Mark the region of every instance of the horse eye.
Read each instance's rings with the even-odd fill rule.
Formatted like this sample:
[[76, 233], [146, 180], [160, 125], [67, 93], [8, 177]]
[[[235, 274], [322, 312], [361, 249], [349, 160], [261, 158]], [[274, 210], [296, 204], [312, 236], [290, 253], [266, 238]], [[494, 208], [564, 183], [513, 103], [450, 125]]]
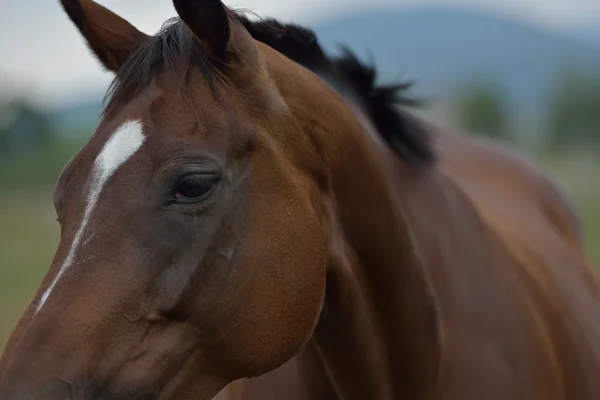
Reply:
[[176, 184], [174, 192], [175, 201], [179, 203], [190, 204], [201, 201], [208, 197], [213, 190], [218, 181], [218, 180], [214, 175], [200, 174], [190, 175], [184, 177]]

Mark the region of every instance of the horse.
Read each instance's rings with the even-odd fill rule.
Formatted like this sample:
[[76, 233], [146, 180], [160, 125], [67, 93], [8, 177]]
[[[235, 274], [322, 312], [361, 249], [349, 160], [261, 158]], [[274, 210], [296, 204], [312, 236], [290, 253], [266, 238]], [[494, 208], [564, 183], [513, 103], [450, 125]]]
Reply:
[[173, 0], [178, 17], [151, 37], [93, 0], [61, 0], [62, 6], [100, 63], [115, 75], [100, 122], [93, 136], [63, 169], [52, 196], [62, 233], [58, 249], [40, 288], [9, 339], [0, 362], [0, 396], [3, 400], [108, 399], [208, 400], [213, 399], [436, 399], [593, 400], [600, 398], [600, 283], [584, 249], [580, 217], [560, 186], [534, 164], [499, 145], [433, 125], [410, 114], [406, 85], [376, 84], [376, 69], [359, 61], [349, 50], [339, 56], [327, 56], [309, 29], [272, 20], [254, 21], [214, 0]]

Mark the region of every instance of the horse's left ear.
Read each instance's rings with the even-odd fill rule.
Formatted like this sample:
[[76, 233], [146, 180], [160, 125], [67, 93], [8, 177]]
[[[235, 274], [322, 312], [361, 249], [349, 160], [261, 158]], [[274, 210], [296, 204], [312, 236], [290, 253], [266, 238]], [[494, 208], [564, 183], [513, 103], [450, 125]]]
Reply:
[[106, 69], [115, 72], [120, 68], [130, 55], [149, 39], [149, 36], [141, 32], [128, 22], [111, 11], [91, 0], [61, 0], [62, 6], [69, 17], [79, 30], [86, 40], [89, 47], [95, 54]]
[[230, 38], [230, 23], [228, 15], [228, 11], [224, 5], [220, 0], [172, 0], [177, 12], [181, 19], [188, 27], [202, 44], [206, 46], [211, 55], [219, 59], [225, 59]]

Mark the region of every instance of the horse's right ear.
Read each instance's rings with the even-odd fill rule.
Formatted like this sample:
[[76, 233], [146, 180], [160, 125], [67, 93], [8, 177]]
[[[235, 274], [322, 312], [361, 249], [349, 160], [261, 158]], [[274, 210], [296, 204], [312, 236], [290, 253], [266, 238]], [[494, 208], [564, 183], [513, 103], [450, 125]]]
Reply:
[[230, 36], [230, 28], [228, 12], [223, 3], [219, 0], [173, 0], [174, 6], [181, 19], [195, 35], [198, 40], [206, 46], [209, 53], [219, 59], [224, 59], [227, 52]]
[[94, 53], [106, 69], [115, 72], [120, 68], [130, 55], [149, 39], [149, 36], [141, 32], [128, 22], [111, 11], [91, 0], [60, 0], [65, 11], [87, 41], [88, 46]]

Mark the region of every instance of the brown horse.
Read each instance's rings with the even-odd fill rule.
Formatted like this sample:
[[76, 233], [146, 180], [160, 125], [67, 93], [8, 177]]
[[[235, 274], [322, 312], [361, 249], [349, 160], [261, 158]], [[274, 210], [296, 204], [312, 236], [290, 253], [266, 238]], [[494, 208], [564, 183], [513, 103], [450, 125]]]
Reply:
[[102, 121], [89, 143], [67, 164], [56, 186], [54, 200], [61, 228], [61, 244], [39, 291], [11, 337], [0, 362], [0, 396], [1, 400], [110, 399], [247, 399], [399, 399], [596, 400], [600, 398], [600, 285], [583, 252], [580, 228], [575, 213], [551, 181], [533, 167], [494, 146], [432, 127], [398, 109], [403, 87], [376, 87], [374, 72], [347, 53], [336, 59], [325, 56], [312, 33], [300, 27], [251, 21], [226, 9], [219, 0], [174, 0], [180, 18], [151, 38], [92, 0], [63, 0], [64, 8], [104, 67], [117, 73]]

